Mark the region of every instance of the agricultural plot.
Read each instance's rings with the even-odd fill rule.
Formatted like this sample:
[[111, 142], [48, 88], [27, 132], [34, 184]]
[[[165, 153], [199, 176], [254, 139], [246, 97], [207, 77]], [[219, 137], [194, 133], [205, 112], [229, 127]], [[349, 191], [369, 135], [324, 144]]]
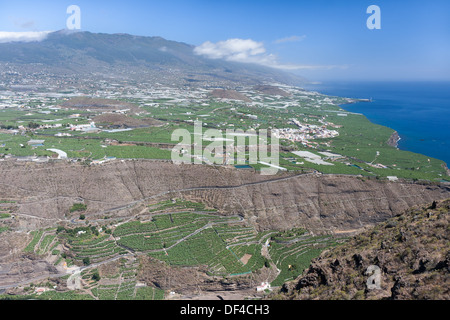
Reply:
[[32, 235], [33, 235], [33, 239], [31, 241], [24, 250], [24, 252], [35, 252], [35, 248], [38, 243], [40, 240], [44, 232], [43, 230], [36, 230], [29, 233]]
[[[50, 251], [51, 247], [52, 244], [56, 237], [56, 235], [52, 234], [48, 234], [44, 236], [39, 245], [39, 249], [37, 251], [38, 254], [44, 254]], [[57, 245], [57, 243], [54, 244]]]
[[162, 289], [150, 287], [139, 287], [141, 288], [137, 288], [134, 300], [163, 300], [164, 298], [164, 292]]
[[166, 251], [166, 254], [162, 255], [149, 255], [167, 262], [172, 265], [192, 266], [193, 265], [207, 265], [213, 274], [222, 275], [226, 275], [249, 272], [250, 270], [246, 268], [236, 255], [230, 250], [226, 248], [226, 244], [210, 227], [191, 237], [184, 242]]
[[118, 226], [114, 231], [114, 235], [117, 239], [117, 243], [122, 246], [134, 251], [162, 251], [178, 245], [183, 241], [198, 232], [199, 232], [209, 224], [236, 221], [236, 217], [227, 218], [211, 215], [188, 212], [182, 212], [171, 214], [160, 214], [153, 216], [152, 221], [142, 223], [138, 221], [126, 223]]
[[[164, 291], [160, 289], [147, 286], [143, 286], [137, 282], [136, 278], [138, 266], [139, 268], [138, 260], [132, 259], [130, 260], [121, 258], [119, 261], [121, 263], [117, 274], [106, 277], [102, 277], [99, 281], [92, 284], [89, 288], [92, 294], [99, 300], [160, 300], [164, 298]], [[92, 275], [89, 273], [85, 273], [85, 278], [89, 281]]]
[[0, 227], [0, 234], [3, 232], [5, 232], [9, 230], [9, 227]]
[[114, 285], [102, 285], [95, 288], [91, 289], [92, 294], [97, 298], [100, 300], [114, 300], [116, 299], [116, 295], [119, 287], [119, 283]]
[[252, 244], [248, 245], [241, 245], [235, 246], [231, 248], [236, 255], [240, 260], [249, 270], [254, 271], [261, 269], [265, 266], [266, 259], [261, 255], [262, 245], [260, 244]]
[[270, 241], [269, 253], [272, 260], [280, 271], [279, 275], [277, 277], [271, 284], [273, 286], [280, 286], [286, 281], [294, 279], [304, 271], [310, 264], [311, 260], [317, 257], [325, 248], [336, 245], [338, 244], [332, 236], [322, 236], [316, 237], [306, 236], [302, 233], [297, 237], [292, 235], [285, 238], [280, 234], [272, 238], [276, 240]]
[[[147, 252], [149, 256], [175, 266], [188, 266], [203, 265], [207, 266], [212, 274], [225, 276], [251, 273], [270, 264], [261, 254], [262, 248], [266, 240], [270, 239], [272, 259], [279, 269], [283, 270], [274, 284], [298, 274], [305, 268], [311, 259], [319, 254], [322, 249], [332, 244], [332, 238], [310, 238], [303, 229], [294, 229], [289, 232], [282, 232], [268, 231], [261, 233], [256, 232], [252, 227], [247, 227], [241, 224], [238, 219], [230, 220], [224, 217], [187, 212], [185, 213], [160, 214], [153, 217], [152, 221], [146, 222], [131, 222], [118, 226], [114, 232], [115, 237], [120, 235], [118, 243], [134, 250]], [[161, 204], [158, 210], [173, 208], [169, 201]]]
[[[233, 243], [238, 241], [253, 240], [257, 233], [251, 228], [239, 226], [239, 217], [225, 217], [208, 214], [189, 212], [160, 214], [153, 216], [152, 220], [147, 222], [129, 222], [118, 226], [113, 232], [118, 244], [131, 250], [141, 252], [146, 252], [152, 257], [166, 262], [172, 265], [186, 266], [201, 265], [208, 265], [212, 273], [225, 275], [252, 272], [228, 246], [228, 238]], [[203, 209], [201, 205], [193, 203], [180, 201], [174, 204], [184, 209], [188, 208]], [[163, 211], [173, 207], [171, 202], [165, 202], [154, 208], [158, 211]]]
[[224, 241], [228, 244], [241, 243], [248, 241], [252, 241], [257, 234], [254, 228], [241, 226], [235, 226], [231, 228], [227, 225], [218, 225], [213, 228], [220, 237]]
[[204, 204], [202, 203], [195, 202], [182, 199], [175, 199], [173, 200], [168, 200], [157, 203], [158, 204], [149, 205], [149, 211], [152, 212], [161, 212], [166, 210], [169, 209], [172, 211], [178, 210], [182, 211], [183, 210], [189, 210], [202, 211], [213, 212], [217, 210], [211, 209], [206, 209]]
[[121, 247], [116, 245], [115, 241], [111, 238], [109, 234], [99, 234], [95, 228], [81, 227], [82, 228], [66, 229], [65, 232], [59, 234], [60, 238], [65, 240], [70, 247], [70, 251], [74, 261], [81, 263], [87, 264], [100, 262], [112, 258], [121, 254], [127, 253], [127, 251]]
[[[42, 253], [54, 253], [60, 256], [58, 262], [64, 258], [69, 266], [73, 264], [88, 266], [82, 273], [83, 289], [91, 292], [92, 296], [70, 291], [63, 294], [51, 291], [41, 295], [38, 299], [70, 299], [127, 300], [151, 300], [164, 298], [164, 291], [138, 282], [139, 261], [136, 256], [130, 256], [130, 252], [137, 254], [144, 254], [173, 266], [206, 266], [210, 275], [225, 277], [247, 275], [275, 264], [280, 271], [277, 277], [271, 282], [271, 286], [280, 286], [286, 281], [297, 277], [323, 249], [338, 244], [331, 236], [311, 237], [304, 229], [294, 229], [282, 232], [270, 230], [259, 233], [251, 227], [245, 226], [238, 217], [229, 217], [193, 212], [157, 213], [148, 222], [134, 221], [121, 224], [114, 229], [112, 235], [97, 230], [91, 226], [66, 229], [59, 227], [55, 235], [55, 229], [39, 230], [32, 233], [33, 237], [27, 248]], [[113, 273], [100, 276], [97, 267], [89, 268], [90, 264], [105, 262], [111, 258], [119, 258], [119, 268]], [[66, 244], [70, 250], [62, 253], [54, 249], [59, 242]], [[269, 242], [269, 256], [262, 256], [263, 248]]]
[[47, 291], [40, 294], [36, 294], [32, 295], [29, 297], [30, 299], [45, 300], [93, 300], [93, 297], [87, 294], [78, 293], [75, 291], [73, 291], [59, 292], [51, 290]]

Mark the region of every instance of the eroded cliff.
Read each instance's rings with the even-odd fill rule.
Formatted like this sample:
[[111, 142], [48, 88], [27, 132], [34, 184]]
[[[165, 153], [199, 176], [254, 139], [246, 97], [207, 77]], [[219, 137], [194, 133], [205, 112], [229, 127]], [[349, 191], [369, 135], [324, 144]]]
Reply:
[[350, 232], [382, 221], [413, 206], [450, 197], [450, 186], [443, 184], [381, 181], [353, 176], [323, 175], [282, 173], [272, 176], [264, 176], [250, 171], [198, 165], [177, 165], [161, 161], [115, 161], [104, 165], [94, 166], [62, 163], [44, 164], [4, 162], [0, 164], [1, 187], [0, 198], [16, 201], [14, 214], [19, 229], [25, 231], [47, 226], [53, 226], [62, 221], [71, 221], [74, 217], [68, 210], [75, 203], [81, 202], [87, 205], [86, 219], [92, 221], [106, 217], [132, 216], [144, 212], [148, 203], [179, 197], [201, 202], [216, 209], [223, 215], [241, 215], [259, 230], [270, 229], [288, 229], [294, 227], [303, 227], [315, 233]]

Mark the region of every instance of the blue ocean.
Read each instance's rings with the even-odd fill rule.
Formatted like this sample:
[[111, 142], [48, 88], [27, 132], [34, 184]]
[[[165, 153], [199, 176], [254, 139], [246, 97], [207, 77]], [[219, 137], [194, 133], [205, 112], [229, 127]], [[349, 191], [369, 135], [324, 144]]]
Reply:
[[331, 82], [314, 85], [305, 85], [305, 89], [317, 91], [324, 94], [351, 98], [359, 98], [372, 99], [372, 102], [362, 102], [354, 104], [342, 105], [345, 110], [364, 114], [371, 122], [389, 127], [397, 131], [401, 138], [398, 145], [400, 149], [422, 154], [445, 161], [450, 167], [450, 82]]

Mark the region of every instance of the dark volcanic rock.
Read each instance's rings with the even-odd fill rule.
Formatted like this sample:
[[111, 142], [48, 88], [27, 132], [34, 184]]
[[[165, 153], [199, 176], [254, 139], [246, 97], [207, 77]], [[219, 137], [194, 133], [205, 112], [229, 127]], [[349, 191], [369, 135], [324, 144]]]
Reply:
[[[432, 215], [428, 215], [429, 210], [427, 206], [418, 213], [416, 209], [397, 216], [352, 238], [348, 243], [325, 252], [318, 258], [312, 261], [311, 266], [293, 283], [297, 285], [286, 284], [284, 292], [279, 293], [286, 298], [297, 299], [393, 299], [397, 300], [414, 299], [450, 299], [450, 275], [449, 264], [450, 252], [448, 247], [449, 235], [448, 231], [450, 218], [450, 211], [448, 207], [450, 200], [437, 202]], [[370, 268], [379, 270], [379, 288], [371, 288], [368, 284], [369, 278], [377, 273], [369, 272]], [[400, 240], [398, 236], [400, 232], [412, 235]], [[396, 222], [392, 228], [385, 227], [392, 222]], [[380, 243], [385, 243], [382, 249]]]

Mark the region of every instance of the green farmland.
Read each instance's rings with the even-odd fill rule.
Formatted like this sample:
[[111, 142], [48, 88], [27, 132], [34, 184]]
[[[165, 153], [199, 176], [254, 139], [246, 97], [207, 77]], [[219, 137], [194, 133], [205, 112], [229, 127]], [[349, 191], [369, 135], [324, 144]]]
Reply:
[[[37, 230], [30, 233], [30, 241], [25, 250], [42, 257], [52, 255], [55, 259], [55, 266], [64, 264], [68, 267], [80, 267], [83, 286], [91, 295], [80, 294], [76, 291], [57, 293], [49, 291], [39, 295], [38, 299], [66, 299], [70, 297], [78, 299], [118, 300], [139, 299], [163, 299], [165, 295], [164, 290], [139, 283], [138, 276], [141, 271], [141, 257], [146, 257], [175, 268], [204, 266], [209, 275], [223, 278], [239, 276], [252, 277], [265, 269], [275, 273], [271, 282], [272, 286], [280, 286], [286, 281], [298, 276], [321, 251], [342, 241], [329, 236], [314, 237], [302, 229], [281, 232], [273, 230], [258, 232], [239, 216], [220, 216], [200, 203], [177, 199], [170, 201], [163, 201], [148, 206], [147, 219], [134, 220], [101, 227], [92, 225], [80, 226], [72, 228], [63, 227]], [[120, 265], [114, 272], [100, 273], [98, 268], [114, 261]]]

